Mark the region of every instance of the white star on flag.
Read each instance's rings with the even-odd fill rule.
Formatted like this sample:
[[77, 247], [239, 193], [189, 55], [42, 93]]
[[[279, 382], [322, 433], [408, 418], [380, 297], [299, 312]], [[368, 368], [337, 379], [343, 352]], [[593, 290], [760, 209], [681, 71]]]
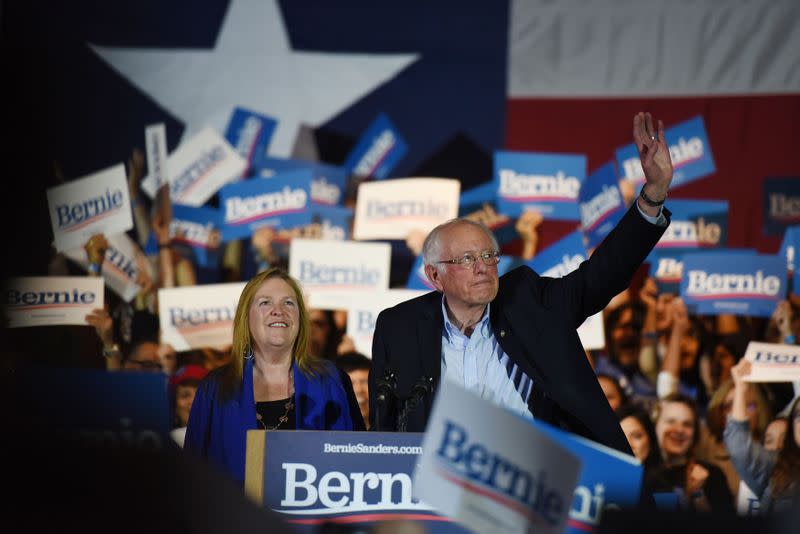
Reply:
[[275, 1], [253, 0], [231, 0], [215, 46], [213, 50], [133, 48], [109, 47], [90, 45], [97, 54], [131, 83], [149, 95], [171, 114], [185, 123], [184, 139], [208, 125], [223, 133], [233, 109], [238, 106], [273, 117], [279, 122], [270, 144], [269, 153], [276, 156], [289, 156], [300, 124], [320, 125], [399, 73], [418, 58], [418, 54], [344, 54], [297, 52], [291, 49], [279, 8]]

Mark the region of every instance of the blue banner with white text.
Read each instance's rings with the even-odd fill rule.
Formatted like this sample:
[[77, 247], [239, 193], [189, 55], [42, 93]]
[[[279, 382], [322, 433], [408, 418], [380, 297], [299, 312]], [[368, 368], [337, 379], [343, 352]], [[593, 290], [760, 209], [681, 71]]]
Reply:
[[534, 209], [540, 212], [546, 220], [581, 220], [577, 204], [580, 187], [586, 176], [586, 156], [574, 154], [525, 153], [521, 152], [495, 151], [494, 156], [494, 179], [498, 210], [502, 213], [516, 218], [525, 210]]
[[344, 199], [347, 176], [343, 168], [332, 165], [295, 159], [286, 159], [271, 157], [264, 157], [256, 173], [260, 177], [267, 178], [289, 171], [309, 169], [312, 173], [311, 196], [312, 203], [321, 205], [334, 206], [342, 204]]
[[770, 236], [781, 235], [788, 226], [800, 224], [800, 177], [783, 177], [779, 178], [766, 178], [763, 182], [763, 216], [764, 234]]
[[386, 114], [381, 113], [369, 126], [359, 139], [355, 147], [347, 157], [343, 166], [348, 173], [354, 175], [365, 178], [385, 179], [405, 155], [408, 149], [408, 145], [392, 122]]
[[581, 263], [587, 259], [587, 254], [582, 231], [575, 231], [535, 255], [527, 264], [541, 276], [546, 276], [556, 278], [562, 277], [576, 269]]
[[770, 317], [779, 301], [785, 297], [787, 277], [785, 260], [776, 255], [761, 255], [753, 252], [721, 253], [708, 251], [687, 253], [683, 257], [683, 272], [680, 293], [691, 313], [702, 314], [726, 314]]
[[224, 242], [235, 239], [249, 237], [256, 228], [267, 226], [277, 229], [286, 229], [311, 223], [310, 201], [312, 174], [308, 169], [287, 172], [270, 178], [253, 178], [240, 182], [224, 186], [219, 193], [221, 207], [224, 219], [222, 238]]
[[200, 266], [209, 267], [216, 265], [219, 259], [219, 249], [221, 242], [222, 215], [219, 209], [208, 207], [193, 207], [175, 204], [172, 208], [172, 219], [170, 225], [170, 232], [173, 243], [186, 246], [190, 249], [194, 259]]
[[609, 162], [599, 168], [588, 176], [581, 186], [578, 198], [582, 230], [586, 238], [586, 248], [592, 249], [599, 245], [602, 241], [621, 219], [625, 212], [625, 206], [619, 186], [615, 167], [613, 162]]

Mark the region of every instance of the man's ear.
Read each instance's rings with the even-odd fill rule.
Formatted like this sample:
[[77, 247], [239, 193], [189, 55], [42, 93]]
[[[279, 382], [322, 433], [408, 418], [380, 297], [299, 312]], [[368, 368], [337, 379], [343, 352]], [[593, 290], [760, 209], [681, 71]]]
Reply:
[[431, 265], [425, 265], [425, 272], [428, 279], [437, 291], [443, 291], [443, 287], [441, 281], [441, 274], [435, 266]]

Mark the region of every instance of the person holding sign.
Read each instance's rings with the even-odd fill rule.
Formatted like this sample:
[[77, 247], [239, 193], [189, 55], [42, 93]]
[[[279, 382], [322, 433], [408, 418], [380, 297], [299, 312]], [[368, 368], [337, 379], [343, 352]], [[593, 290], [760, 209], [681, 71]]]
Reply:
[[750, 384], [744, 380], [750, 374], [752, 365], [749, 360], [743, 359], [730, 370], [734, 381], [734, 395], [732, 409], [723, 434], [724, 441], [738, 474], [759, 499], [759, 512], [765, 514], [792, 509], [800, 502], [800, 397], [794, 400], [789, 413], [787, 430], [784, 438], [783, 447], [779, 451], [766, 449], [762, 444], [754, 440], [749, 430], [749, 419], [747, 411], [747, 397]]
[[662, 208], [674, 173], [661, 121], [656, 129], [650, 113], [639, 113], [633, 119], [633, 134], [647, 178], [637, 202], [587, 261], [570, 274], [558, 279], [542, 277], [525, 265], [498, 277], [499, 250], [495, 238], [483, 225], [463, 219], [450, 220], [431, 231], [422, 247], [426, 274], [436, 291], [382, 311], [377, 320], [373, 341], [373, 366], [369, 384], [372, 425], [380, 430], [398, 430], [398, 418], [407, 431], [424, 431], [430, 412], [434, 389], [442, 377], [454, 381], [487, 399], [527, 417], [535, 417], [631, 455], [631, 450], [587, 360], [576, 329], [630, 284], [631, 278], [668, 227], [670, 211]]
[[281, 269], [272, 268], [257, 275], [247, 283], [239, 299], [234, 321], [231, 363], [214, 370], [201, 382], [192, 405], [185, 438], [184, 448], [206, 458], [242, 483], [245, 475], [246, 435], [248, 430], [365, 430], [350, 380], [346, 373], [338, 371], [333, 364], [313, 356], [309, 351], [309, 319], [302, 292], [297, 282]]

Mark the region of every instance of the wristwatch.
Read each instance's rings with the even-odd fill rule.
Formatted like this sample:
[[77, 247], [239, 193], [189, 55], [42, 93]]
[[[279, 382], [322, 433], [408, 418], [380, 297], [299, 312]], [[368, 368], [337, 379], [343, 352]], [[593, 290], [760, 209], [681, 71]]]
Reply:
[[648, 205], [653, 207], [657, 207], [663, 205], [666, 199], [666, 195], [662, 200], [658, 201], [652, 199], [646, 194], [644, 190], [644, 185], [640, 191], [639, 197]]

